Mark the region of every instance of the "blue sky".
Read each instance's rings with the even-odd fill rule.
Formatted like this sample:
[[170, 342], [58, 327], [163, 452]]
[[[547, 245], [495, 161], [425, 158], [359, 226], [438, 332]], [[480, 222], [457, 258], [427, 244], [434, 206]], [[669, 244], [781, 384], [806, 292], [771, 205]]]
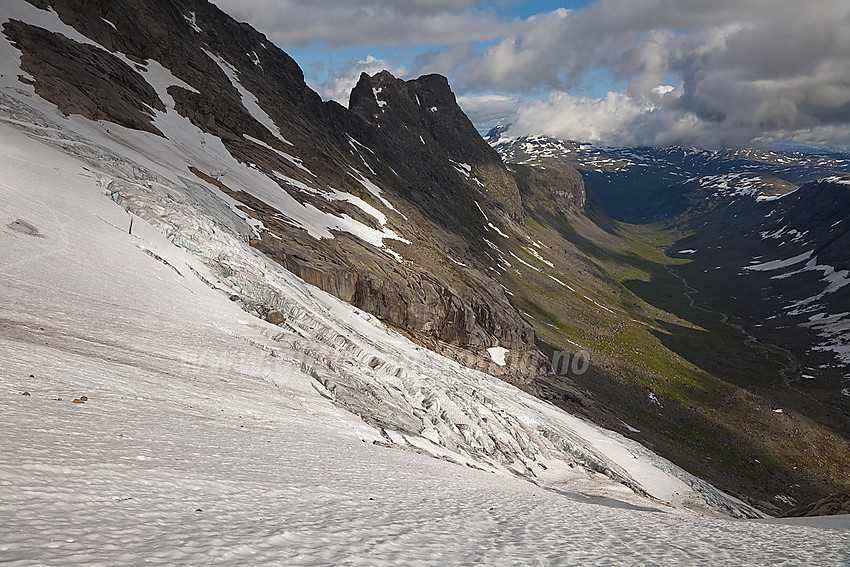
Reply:
[[496, 0], [215, 0], [226, 12], [257, 27], [301, 64], [309, 84], [324, 97], [346, 104], [348, 93], [362, 71], [372, 74], [385, 69], [406, 80], [431, 72], [446, 74], [463, 108], [482, 131], [497, 123], [512, 123], [511, 134], [542, 134], [609, 145], [679, 145], [703, 147], [739, 147], [795, 145], [829, 148], [850, 146], [850, 3], [846, 0], [808, 0], [803, 10], [798, 0], [608, 0], [552, 1]]

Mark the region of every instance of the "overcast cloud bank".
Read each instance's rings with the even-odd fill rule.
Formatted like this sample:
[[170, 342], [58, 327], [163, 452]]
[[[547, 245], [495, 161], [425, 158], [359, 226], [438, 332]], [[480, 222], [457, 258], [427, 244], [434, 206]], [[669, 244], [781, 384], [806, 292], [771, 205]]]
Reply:
[[[386, 68], [408, 78], [435, 71], [448, 76], [464, 107], [480, 128], [500, 121], [513, 123], [510, 134], [544, 134], [611, 145], [691, 145], [703, 147], [734, 147], [783, 143], [850, 145], [850, 2], [839, 0], [703, 0], [601, 0], [577, 10], [559, 9], [523, 19], [506, 19], [490, 4], [472, 0], [322, 0], [309, 3], [263, 0], [215, 0], [235, 17], [254, 23], [286, 51], [309, 45], [331, 50], [362, 49], [363, 55], [335, 70], [332, 77], [310, 83], [325, 97], [347, 102], [347, 92], [361, 69], [371, 73]], [[364, 56], [378, 47], [405, 49], [401, 61]], [[587, 95], [603, 86], [602, 80], [613, 86], [608, 94]]]

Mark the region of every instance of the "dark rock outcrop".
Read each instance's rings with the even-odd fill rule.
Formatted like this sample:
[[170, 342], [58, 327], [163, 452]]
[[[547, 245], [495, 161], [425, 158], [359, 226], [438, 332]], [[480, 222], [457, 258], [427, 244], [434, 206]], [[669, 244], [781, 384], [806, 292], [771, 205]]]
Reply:
[[34, 88], [41, 97], [56, 104], [65, 115], [78, 114], [93, 120], [105, 120], [128, 127], [163, 135], [152, 123], [151, 107], [163, 111], [165, 107], [154, 90], [138, 72], [113, 55], [98, 48], [73, 41], [61, 35], [18, 21], [11, 20], [4, 24], [4, 32], [22, 52], [21, 69], [35, 77]]
[[[488, 145], [459, 106], [446, 78], [439, 75], [428, 75], [406, 82], [384, 71], [373, 76], [362, 74], [350, 97], [349, 108], [366, 121], [380, 129], [381, 139], [375, 143], [397, 163], [405, 164], [410, 173], [409, 179], [420, 181], [410, 185], [408, 196], [422, 207], [434, 219], [445, 219], [446, 226], [455, 231], [465, 228], [471, 233], [480, 232], [482, 218], [474, 204], [475, 199], [513, 222], [522, 222], [521, 202], [515, 180], [507, 171], [498, 153]], [[464, 165], [470, 167], [469, 174], [480, 181], [480, 185], [465, 179], [461, 172]]]

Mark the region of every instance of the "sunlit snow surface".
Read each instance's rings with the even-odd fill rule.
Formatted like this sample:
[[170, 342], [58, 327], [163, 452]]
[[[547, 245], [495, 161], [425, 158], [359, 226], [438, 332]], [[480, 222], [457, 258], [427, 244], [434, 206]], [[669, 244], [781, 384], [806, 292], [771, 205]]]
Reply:
[[[339, 564], [687, 564], [836, 564], [846, 559], [847, 531], [717, 518], [716, 513], [746, 514], [747, 508], [629, 440], [568, 415], [493, 378], [465, 368], [410, 343], [369, 316], [298, 280], [248, 247], [253, 221], [236, 211], [220, 192], [189, 178], [187, 158], [206, 159], [205, 170], [236, 166], [214, 139], [202, 145], [197, 131], [179, 132], [176, 118], [156, 117], [170, 141], [62, 116], [25, 90], [4, 89], [0, 99], [0, 397], [0, 560], [26, 564], [245, 564], [316, 565]], [[253, 300], [280, 309], [288, 321], [276, 328], [245, 312]], [[250, 183], [252, 172], [231, 169], [232, 183]]]

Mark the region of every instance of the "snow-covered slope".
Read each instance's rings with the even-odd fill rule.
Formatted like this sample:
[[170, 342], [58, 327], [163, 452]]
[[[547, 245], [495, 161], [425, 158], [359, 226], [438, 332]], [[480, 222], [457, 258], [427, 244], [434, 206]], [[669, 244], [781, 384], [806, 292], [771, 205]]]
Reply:
[[[504, 471], [564, 486], [577, 486], [585, 490], [623, 492], [628, 500], [633, 492], [676, 507], [708, 508], [735, 515], [758, 515], [631, 441], [570, 417], [486, 375], [473, 372], [419, 348], [365, 314], [356, 312], [305, 284], [246, 245], [262, 225], [214, 184], [189, 179], [188, 167], [224, 172], [230, 189], [251, 192], [309, 230], [331, 239], [329, 219], [366, 240], [380, 247], [382, 237], [396, 237], [390, 230], [382, 234], [349, 218], [332, 217], [297, 201], [252, 167], [233, 158], [219, 139], [204, 133], [176, 112], [167, 88], [181, 82], [151, 60], [145, 66], [156, 73], [151, 82], [167, 108], [155, 114], [154, 125], [166, 137], [74, 116], [67, 118], [25, 86], [12, 82], [0, 105], [3, 121], [17, 129], [5, 128], [8, 141], [31, 137], [57, 148], [57, 154], [75, 158], [92, 183], [87, 187], [124, 208], [131, 216], [149, 221], [173, 244], [195, 255], [214, 275], [184, 270], [142, 244], [140, 250], [152, 258], [164, 260], [182, 280], [198, 278], [236, 300], [249, 313], [259, 305], [279, 310], [288, 320], [284, 331], [264, 331], [279, 347], [275, 355], [310, 375], [323, 394], [378, 428], [388, 443], [489, 470]], [[49, 13], [18, 3], [19, 15], [74, 37], [74, 31]], [[16, 235], [39, 225], [22, 211], [8, 221]], [[51, 210], [65, 210], [64, 204], [53, 204]], [[109, 226], [118, 227], [123, 223], [108, 221]], [[13, 77], [11, 66], [4, 75]], [[70, 167], [54, 166], [60, 172]]]
[[[388, 442], [490, 470], [501, 470], [558, 483], [584, 484], [584, 474], [565, 474], [560, 468], [570, 465], [604, 475], [638, 493], [678, 507], [704, 507], [735, 515], [758, 515], [754, 510], [734, 502], [636, 443], [578, 421], [497, 380], [468, 370], [419, 348], [363, 313], [354, 314], [343, 304], [313, 290], [246, 244], [261, 225], [212, 183], [205, 185], [187, 178], [188, 165], [210, 171], [225, 171], [230, 189], [252, 192], [304, 226], [327, 232], [325, 215], [296, 201], [249, 165], [234, 160], [218, 139], [203, 133], [175, 111], [166, 87], [177, 80], [161, 69], [155, 85], [167, 108], [156, 115], [153, 125], [167, 137], [74, 117], [62, 118], [53, 106], [25, 89], [2, 94], [2, 120], [18, 129], [6, 131], [9, 140], [28, 135], [56, 147], [60, 152], [78, 159], [104, 195], [135, 216], [151, 222], [170, 242], [196, 255], [216, 276], [204, 279], [238, 300], [247, 311], [255, 311], [257, 305], [278, 310], [287, 317], [287, 332], [275, 332], [269, 337], [282, 345], [280, 356], [296, 361], [337, 404], [357, 414], [380, 429]], [[64, 30], [58, 20], [48, 24]], [[36, 226], [21, 213], [21, 221]], [[379, 247], [382, 235], [377, 235], [374, 244]], [[375, 230], [362, 225], [360, 232]]]
[[[136, 163], [133, 176], [115, 177], [125, 165], [116, 150], [62, 137], [60, 122], [32, 127], [37, 118], [18, 109], [12, 120], [7, 99], [0, 128], [2, 319], [0, 366], [3, 402], [0, 468], [0, 546], [5, 560], [25, 564], [162, 562], [166, 563], [389, 564], [662, 561], [695, 564], [760, 564], [766, 559], [813, 564], [840, 561], [848, 532], [682, 515], [658, 500], [694, 508], [706, 494], [713, 504], [744, 509], [631, 442], [571, 417], [488, 376], [473, 372], [413, 345], [363, 313], [302, 282], [248, 248], [238, 236], [239, 220], [188, 185], [182, 188]], [[275, 292], [288, 320], [283, 329], [247, 315], [229, 296], [253, 286], [252, 293]], [[658, 498], [646, 501], [604, 475], [585, 470], [586, 463], [607, 467], [608, 474]], [[136, 214], [132, 217], [114, 202], [116, 183]], [[170, 197], [169, 222], [150, 211]], [[536, 472], [541, 487], [506, 472]], [[596, 497], [572, 495], [550, 488], [572, 488]], [[623, 504], [607, 506], [601, 496], [617, 497]], [[362, 411], [363, 421], [342, 407]]]

